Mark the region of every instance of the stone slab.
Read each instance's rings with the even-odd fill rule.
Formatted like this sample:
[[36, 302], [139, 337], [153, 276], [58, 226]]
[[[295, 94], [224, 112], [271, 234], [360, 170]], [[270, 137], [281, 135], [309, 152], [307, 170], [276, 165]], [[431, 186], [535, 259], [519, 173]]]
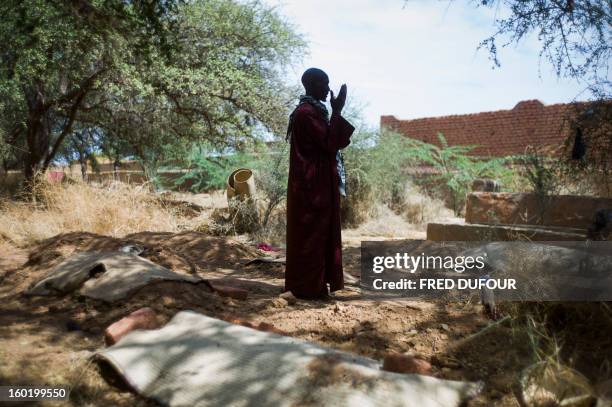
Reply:
[[279, 407], [302, 406], [347, 406], [432, 407], [464, 405], [482, 390], [482, 383], [445, 380], [417, 374], [400, 374], [380, 370], [380, 363], [372, 359], [327, 348], [299, 339], [232, 324], [189, 311], [181, 311], [164, 327], [158, 330], [138, 330], [130, 332], [115, 345], [97, 352], [96, 359], [102, 359], [110, 363], [132, 388], [142, 395], [155, 400], [160, 404], [171, 407], [240, 406], [272, 406]]
[[465, 223], [485, 224], [525, 225], [587, 228], [593, 224], [597, 210], [602, 209], [612, 208], [612, 199], [583, 196], [562, 195], [540, 198], [535, 194], [530, 193], [486, 192], [472, 192], [467, 195]]
[[543, 228], [524, 226], [473, 224], [457, 224], [429, 223], [427, 227], [427, 240], [436, 241], [512, 241], [519, 240], [542, 241], [579, 241], [586, 240], [586, 230], [571, 228]]

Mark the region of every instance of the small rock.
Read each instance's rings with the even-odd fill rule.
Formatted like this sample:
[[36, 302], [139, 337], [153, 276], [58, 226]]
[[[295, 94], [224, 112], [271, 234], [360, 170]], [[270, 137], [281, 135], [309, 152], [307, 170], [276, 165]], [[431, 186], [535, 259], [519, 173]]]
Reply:
[[440, 326], [442, 329], [448, 332], [450, 332], [450, 329], [448, 325], [443, 323]]
[[148, 308], [141, 308], [109, 326], [105, 332], [105, 341], [108, 347], [116, 343], [124, 336], [133, 330], [142, 329], [157, 329], [160, 325], [157, 316], [153, 310], [147, 307]]
[[296, 303], [297, 302], [297, 298], [293, 295], [291, 291], [287, 291], [283, 293], [278, 297], [282, 298], [288, 302], [288, 304], [292, 305]]
[[224, 299], [223, 297], [223, 304], [226, 305], [233, 307], [235, 307], [238, 305], [236, 301], [229, 297], [225, 297]]
[[74, 314], [72, 319], [77, 321], [81, 321], [85, 320], [87, 316], [85, 312], [83, 311], [81, 311]]
[[137, 256], [144, 252], [145, 248], [140, 245], [135, 244], [131, 245], [126, 245], [120, 248], [119, 251], [126, 253], [132, 254]]
[[416, 329], [412, 329], [410, 330], [405, 334], [409, 336], [414, 336], [418, 334], [418, 331]]
[[270, 305], [275, 308], [283, 308], [287, 306], [289, 304], [287, 300], [283, 298], [279, 297], [276, 297], [278, 298], [274, 298], [271, 302]]
[[431, 374], [431, 364], [425, 360], [417, 358], [411, 355], [392, 353], [385, 356], [383, 363], [382, 369], [386, 371], [398, 373], [427, 375]]

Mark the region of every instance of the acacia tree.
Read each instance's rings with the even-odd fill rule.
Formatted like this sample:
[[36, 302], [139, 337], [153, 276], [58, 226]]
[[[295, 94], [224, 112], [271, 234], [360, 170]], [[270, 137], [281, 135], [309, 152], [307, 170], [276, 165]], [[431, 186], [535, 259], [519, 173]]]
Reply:
[[69, 162], [75, 159], [80, 164], [81, 174], [83, 180], [87, 180], [87, 167], [88, 162], [95, 171], [97, 169], [98, 163], [96, 153], [100, 148], [100, 130], [96, 128], [74, 128], [70, 135], [66, 139], [57, 155], [65, 159]]
[[4, 140], [23, 163], [26, 180], [31, 180], [36, 172], [46, 170], [76, 125], [101, 129], [103, 139], [102, 146], [121, 146], [113, 150], [134, 154], [154, 168], [163, 157], [160, 153], [175, 142], [190, 139], [210, 139], [234, 144], [251, 135], [258, 124], [276, 132], [281, 129], [287, 108], [279, 69], [300, 53], [304, 43], [275, 12], [258, 1], [238, 2], [231, 0], [162, 1], [80, 0], [67, 1], [9, 0], [0, 6], [4, 18], [0, 24], [0, 96], [3, 101], [0, 123]]
[[561, 77], [570, 77], [586, 84], [596, 97], [610, 97], [609, 65], [612, 51], [612, 2], [604, 0], [480, 0], [474, 2], [480, 5], [490, 7], [502, 7], [508, 11], [507, 16], [495, 19], [496, 32], [482, 42], [480, 46], [488, 49], [492, 60], [496, 66], [500, 66], [497, 52], [499, 39], [504, 40], [503, 47], [513, 43], [517, 44], [531, 34], [536, 33], [541, 45], [540, 56], [546, 59], [555, 69], [557, 75]]
[[142, 57], [154, 43], [151, 39], [160, 21], [169, 13], [171, 1], [145, 2], [99, 1], [75, 0], [71, 1], [9, 0], [0, 4], [0, 13], [4, 16], [0, 25], [0, 96], [8, 102], [4, 105], [0, 124], [5, 134], [5, 141], [14, 147], [22, 161], [26, 181], [31, 181], [35, 174], [48, 168], [77, 121], [81, 110], [92, 108], [92, 93], [104, 93], [104, 87], [109, 74], [120, 66], [121, 61], [131, 58]]
[[167, 37], [168, 53], [166, 58], [152, 58], [148, 63], [133, 64], [132, 83], [126, 88], [121, 77], [108, 90], [113, 96], [106, 105], [101, 124], [119, 133], [134, 155], [139, 158], [148, 176], [153, 179], [157, 169], [172, 153], [173, 148], [183, 149], [185, 140], [205, 140], [215, 145], [239, 148], [245, 140], [253, 137], [261, 127], [278, 134], [284, 131], [288, 109], [287, 96], [292, 91], [283, 85], [281, 72], [283, 68], [302, 52], [305, 43], [275, 12], [258, 1], [238, 2], [227, 0], [201, 0], [183, 4], [178, 7], [175, 28]]

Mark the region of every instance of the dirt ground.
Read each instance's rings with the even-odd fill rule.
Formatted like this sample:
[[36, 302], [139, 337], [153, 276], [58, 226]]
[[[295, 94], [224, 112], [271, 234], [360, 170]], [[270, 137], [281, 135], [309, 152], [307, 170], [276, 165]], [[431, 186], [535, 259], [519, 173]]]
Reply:
[[[87, 233], [70, 233], [54, 237], [26, 249], [19, 249], [5, 242], [0, 244], [0, 379], [3, 384], [32, 384], [67, 385], [73, 389], [69, 405], [124, 406], [154, 405], [124, 388], [89, 359], [93, 352], [104, 346], [103, 333], [105, 327], [129, 313], [143, 306], [151, 307], [166, 321], [179, 311], [187, 309], [230, 321], [238, 319], [255, 323], [268, 322], [289, 335], [380, 360], [389, 352], [409, 353], [430, 361], [433, 366], [433, 375], [448, 379], [482, 381], [486, 384], [483, 394], [470, 402], [471, 406], [499, 405], [506, 406], [517, 405], [512, 387], [518, 374], [531, 361], [525, 338], [513, 334], [512, 328], [501, 326], [461, 346], [454, 346], [458, 341], [479, 331], [489, 323], [478, 304], [394, 300], [380, 301], [363, 298], [358, 289], [360, 241], [381, 237], [360, 235], [350, 230], [344, 238], [344, 265], [353, 282], [327, 302], [299, 301], [292, 305], [280, 304], [276, 300], [283, 287], [284, 265], [268, 263], [245, 265], [246, 261], [266, 254], [244, 240], [210, 236], [197, 232], [173, 233], [139, 233], [119, 239]], [[123, 245], [136, 242], [146, 247], [143, 256], [178, 272], [193, 273], [213, 281], [220, 281], [249, 290], [249, 299], [242, 301], [225, 298], [190, 283], [164, 282], [146, 286], [121, 304], [109, 304], [74, 295], [60, 297], [26, 297], [23, 292], [71, 253], [89, 250], [100, 251], [115, 250]], [[413, 231], [413, 238], [422, 238], [423, 232]]]

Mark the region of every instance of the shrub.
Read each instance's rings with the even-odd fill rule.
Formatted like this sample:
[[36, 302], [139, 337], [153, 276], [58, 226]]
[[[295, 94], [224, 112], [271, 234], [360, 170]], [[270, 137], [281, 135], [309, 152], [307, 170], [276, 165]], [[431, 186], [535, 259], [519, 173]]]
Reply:
[[192, 149], [188, 157], [188, 172], [176, 181], [177, 186], [188, 182], [192, 183], [191, 190], [195, 192], [204, 192], [213, 189], [226, 189], [228, 176], [238, 168], [248, 168], [253, 170], [257, 193], [252, 202], [232, 200], [227, 210], [219, 210], [214, 213], [205, 229], [209, 232], [218, 235], [249, 233], [253, 239], [276, 243], [284, 243], [285, 212], [282, 204], [286, 197], [288, 170], [288, 143], [281, 142], [270, 146], [259, 144], [248, 145], [243, 151], [224, 152], [224, 154], [208, 145], [202, 145]]
[[[442, 134], [438, 135], [442, 147], [405, 137], [394, 132], [384, 131], [383, 133], [365, 132], [358, 134], [345, 152], [349, 195], [344, 203], [342, 212], [344, 223], [353, 226], [358, 225], [370, 215], [377, 202], [383, 203], [397, 211], [404, 211], [411, 205], [406, 205], [413, 195], [419, 193], [414, 186], [417, 181], [411, 171], [425, 166], [433, 169], [433, 174], [417, 182], [430, 193], [426, 194], [429, 205], [435, 201], [434, 196], [447, 196], [451, 207], [457, 216], [462, 211], [466, 195], [474, 178], [487, 177], [501, 180], [503, 184], [512, 178], [512, 171], [507, 165], [513, 157], [482, 160], [468, 154], [477, 146], [449, 146]], [[424, 222], [425, 216], [421, 211], [420, 221]]]
[[23, 175], [19, 172], [13, 171], [11, 172], [4, 172], [0, 173], [0, 196], [4, 196], [8, 198], [16, 196], [21, 188], [22, 181]]
[[414, 161], [433, 168], [434, 174], [429, 181], [433, 181], [433, 185], [439, 185], [446, 189], [450, 201], [450, 205], [456, 215], [460, 215], [465, 204], [465, 197], [474, 179], [486, 177], [500, 180], [503, 186], [512, 176], [511, 170], [506, 165], [516, 157], [508, 157], [488, 159], [481, 159], [469, 154], [478, 146], [472, 145], [463, 145], [449, 146], [443, 134], [438, 132], [438, 137], [441, 147], [409, 138], [409, 146], [410, 154], [414, 157]]
[[391, 205], [395, 197], [410, 179], [410, 175], [405, 170], [411, 157], [408, 140], [404, 137], [394, 133], [378, 133], [370, 131], [362, 131], [353, 136], [351, 145], [344, 150], [347, 179], [347, 198], [342, 201], [342, 219], [345, 226], [356, 226], [372, 216], [377, 203]]
[[226, 149], [218, 149], [207, 143], [201, 143], [191, 147], [186, 160], [187, 172], [175, 181], [175, 186], [180, 186], [190, 182], [190, 190], [197, 193], [226, 188], [227, 178], [232, 171], [237, 168], [252, 168], [256, 160], [255, 156], [250, 153], [242, 151], [233, 151]]

